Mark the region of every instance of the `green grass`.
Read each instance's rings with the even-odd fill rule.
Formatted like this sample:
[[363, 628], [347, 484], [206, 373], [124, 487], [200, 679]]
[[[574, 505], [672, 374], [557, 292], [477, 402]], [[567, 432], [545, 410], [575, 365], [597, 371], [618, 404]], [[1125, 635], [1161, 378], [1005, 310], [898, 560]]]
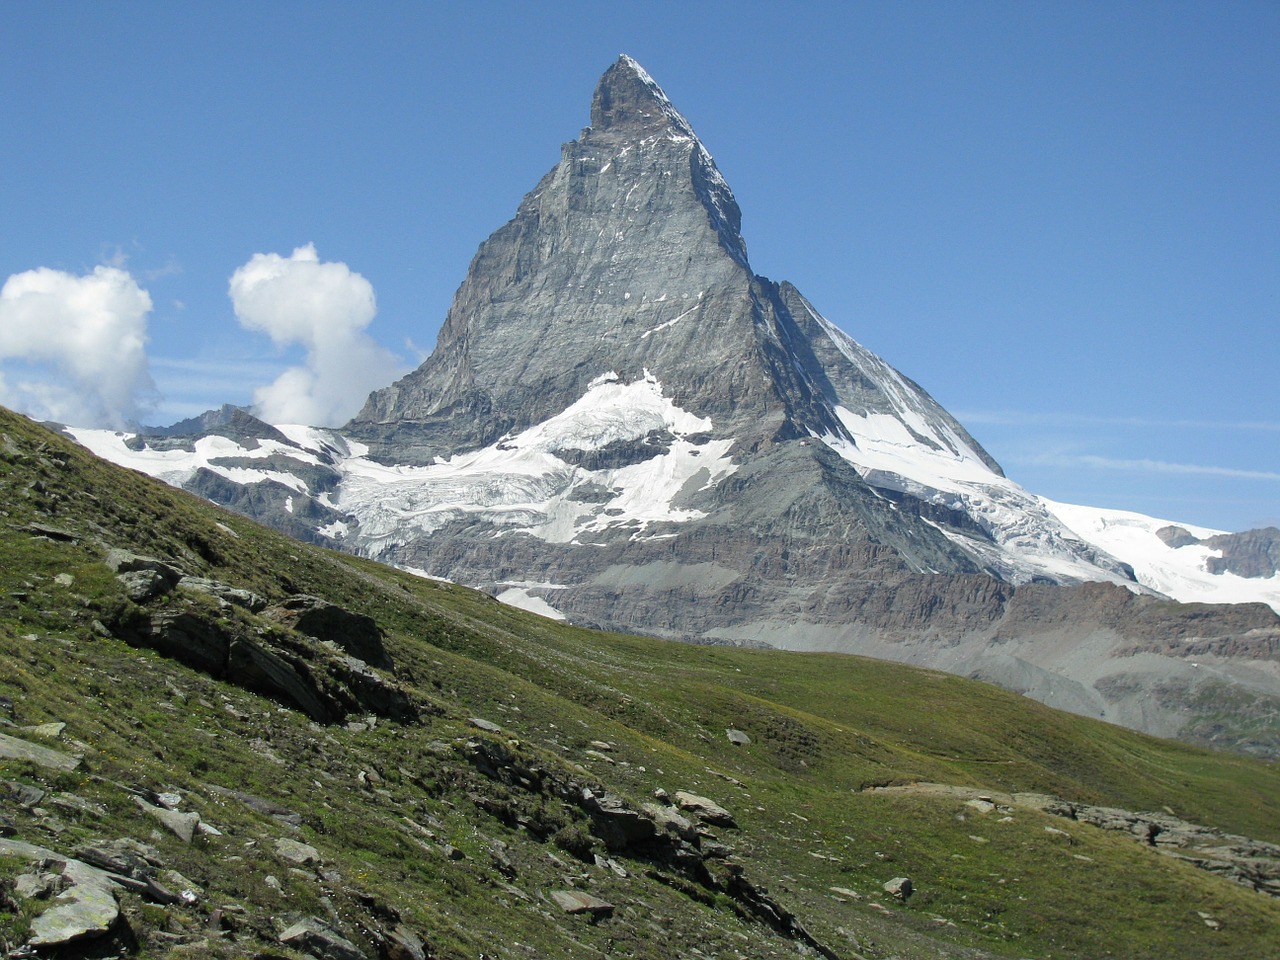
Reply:
[[[1006, 792], [1038, 792], [1140, 811], [1167, 807], [1189, 820], [1265, 840], [1280, 841], [1280, 771], [1275, 764], [1181, 745], [1056, 711], [991, 686], [937, 673], [853, 657], [694, 646], [579, 630], [502, 606], [484, 595], [303, 545], [140, 476], [111, 467], [19, 418], [3, 416], [0, 427], [0, 694], [13, 699], [13, 723], [67, 722], [59, 748], [84, 754], [79, 771], [54, 775], [30, 764], [0, 763], [0, 778], [68, 792], [106, 807], [106, 816], [56, 809], [54, 824], [15, 813], [20, 838], [71, 853], [79, 844], [128, 836], [156, 845], [167, 865], [204, 889], [197, 907], [166, 910], [127, 900], [140, 956], [254, 956], [295, 918], [337, 914], [344, 932], [374, 955], [376, 936], [401, 922], [420, 932], [438, 957], [668, 957], [674, 944], [697, 942], [707, 956], [794, 956], [795, 945], [742, 914], [741, 905], [658, 864], [615, 853], [625, 878], [581, 860], [604, 850], [577, 805], [487, 778], [467, 758], [467, 742], [489, 741], [557, 782], [598, 782], [639, 806], [658, 788], [703, 793], [731, 809], [741, 829], [715, 831], [751, 879], [797, 915], [814, 936], [842, 955], [1065, 957], [1258, 957], [1280, 928], [1280, 904], [1121, 837], [1020, 808], [1005, 823], [949, 797], [872, 792], [870, 786], [929, 781]], [[380, 722], [363, 732], [316, 725], [289, 708], [108, 636], [100, 628], [131, 606], [101, 560], [108, 544], [170, 559], [191, 573], [219, 579], [274, 600], [302, 591], [370, 615], [383, 627], [399, 680], [425, 708], [419, 724]], [[174, 789], [224, 835], [183, 844], [141, 811], [129, 793]], [[595, 923], [561, 913], [544, 894], [573, 884], [617, 905], [613, 918]], [[325, 857], [322, 874], [292, 872], [272, 850], [281, 835], [313, 843]], [[212, 784], [280, 802], [303, 816], [297, 831], [209, 789]], [[176, 593], [163, 602], [256, 622], [206, 600]], [[910, 875], [918, 892], [904, 905], [885, 895], [882, 883]], [[63, 527], [75, 542], [32, 536], [32, 522]], [[234, 930], [210, 941], [207, 920], [219, 908]], [[612, 764], [585, 754], [591, 741], [610, 742]], [[467, 725], [472, 716], [502, 725], [496, 737]], [[724, 735], [729, 727], [747, 732], [751, 744], [735, 747]], [[1, 930], [18, 929], [22, 917], [0, 911]]]

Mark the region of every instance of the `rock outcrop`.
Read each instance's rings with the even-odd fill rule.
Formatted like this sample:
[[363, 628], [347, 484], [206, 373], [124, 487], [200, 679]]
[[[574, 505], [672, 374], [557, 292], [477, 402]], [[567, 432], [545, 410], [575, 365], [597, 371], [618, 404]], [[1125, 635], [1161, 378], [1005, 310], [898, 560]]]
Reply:
[[[265, 600], [250, 591], [207, 579], [187, 577], [179, 566], [168, 561], [113, 549], [108, 552], [107, 566], [116, 572], [126, 594], [135, 605], [119, 610], [108, 629], [131, 644], [148, 647], [220, 679], [283, 699], [320, 723], [337, 723], [356, 711], [406, 721], [416, 718], [417, 709], [403, 689], [380, 673], [394, 668], [375, 620], [314, 597], [295, 595], [268, 609]], [[226, 610], [239, 609], [239, 617], [213, 617], [202, 607], [178, 603], [150, 609], [146, 604], [177, 586], [214, 599]], [[151, 587], [140, 591], [137, 578], [146, 576]]]

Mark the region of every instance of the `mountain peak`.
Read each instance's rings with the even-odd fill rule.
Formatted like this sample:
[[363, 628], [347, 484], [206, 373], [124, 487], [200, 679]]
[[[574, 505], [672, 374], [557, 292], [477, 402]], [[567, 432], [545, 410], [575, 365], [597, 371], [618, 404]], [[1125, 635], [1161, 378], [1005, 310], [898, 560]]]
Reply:
[[622, 53], [616, 62], [604, 73], [595, 90], [591, 111], [591, 124], [594, 132], [614, 131], [653, 134], [671, 132], [679, 136], [697, 139], [690, 124], [675, 107], [662, 89], [636, 60]]

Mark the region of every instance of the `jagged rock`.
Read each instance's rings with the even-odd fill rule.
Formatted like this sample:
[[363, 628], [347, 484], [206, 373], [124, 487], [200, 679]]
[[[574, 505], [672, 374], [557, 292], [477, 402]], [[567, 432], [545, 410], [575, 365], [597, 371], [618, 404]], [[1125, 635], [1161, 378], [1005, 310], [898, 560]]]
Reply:
[[65, 729], [66, 724], [62, 722], [49, 722], [36, 725], [20, 727], [18, 728], [21, 732], [44, 739], [55, 739], [59, 737]]
[[288, 826], [297, 827], [302, 826], [302, 814], [273, 801], [267, 800], [239, 791], [206, 783], [205, 788], [211, 792], [219, 795], [235, 799], [252, 809], [271, 817]]
[[45, 796], [45, 792], [39, 788], [31, 785], [4, 780], [0, 780], [0, 794], [6, 795], [15, 803], [24, 808], [29, 808], [41, 802]]
[[162, 610], [124, 630], [124, 639], [128, 642], [148, 647], [216, 678], [225, 677], [232, 636], [216, 623], [201, 615], [181, 610]]
[[633, 809], [620, 797], [607, 793], [597, 797], [590, 789], [582, 792], [582, 807], [589, 813], [594, 825], [593, 833], [601, 838], [610, 850], [623, 850], [630, 846], [653, 839], [658, 834], [658, 828], [653, 818]]
[[156, 558], [139, 555], [120, 548], [110, 548], [107, 553], [105, 562], [108, 569], [117, 574], [140, 571], [152, 571], [166, 579], [170, 586], [176, 586], [183, 576], [183, 571], [172, 563]]
[[421, 938], [412, 930], [400, 923], [387, 935], [387, 960], [427, 960], [427, 954], [425, 946]]
[[123, 838], [112, 841], [82, 846], [76, 850], [76, 856], [81, 860], [107, 872], [136, 879], [148, 879], [154, 876], [156, 869], [162, 865], [159, 853], [153, 846], [128, 838]]
[[708, 798], [683, 791], [678, 791], [675, 795], [676, 805], [681, 809], [691, 813], [701, 821], [717, 826], [736, 828], [737, 824], [733, 816], [724, 808]]
[[669, 806], [660, 806], [656, 804], [644, 804], [641, 809], [647, 815], [652, 818], [660, 829], [673, 833], [682, 839], [691, 842], [697, 838], [697, 828], [690, 820], [682, 816]]
[[0, 734], [0, 758], [30, 761], [46, 768], [70, 772], [78, 768], [82, 758], [55, 750], [4, 734]]
[[64, 810], [96, 817], [101, 817], [107, 815], [108, 811], [102, 804], [94, 803], [71, 793], [63, 792], [52, 798], [51, 805], [57, 806]]
[[565, 912], [571, 914], [590, 914], [597, 917], [609, 916], [615, 909], [613, 905], [599, 898], [580, 891], [558, 890], [550, 893], [553, 900]]
[[191, 812], [184, 813], [164, 807], [151, 804], [139, 797], [135, 797], [135, 801], [142, 810], [156, 819], [185, 843], [190, 843], [200, 822], [199, 813]]
[[266, 609], [268, 603], [265, 599], [249, 590], [233, 587], [222, 582], [198, 577], [184, 576], [178, 584], [180, 588], [210, 595], [255, 613]]
[[313, 846], [288, 838], [280, 838], [275, 841], [274, 847], [276, 855], [287, 862], [300, 866], [313, 865], [318, 865], [322, 862], [322, 858], [318, 850]]
[[171, 591], [174, 585], [172, 580], [153, 570], [138, 570], [118, 574], [116, 578], [122, 585], [128, 598], [136, 603], [146, 603]]
[[330, 642], [360, 660], [379, 668], [390, 669], [393, 664], [383, 644], [382, 631], [371, 617], [352, 612], [316, 597], [300, 595], [291, 597], [267, 611], [265, 615], [277, 622], [323, 642]]
[[1195, 536], [1181, 526], [1168, 525], [1156, 530], [1156, 536], [1168, 546], [1175, 549], [1201, 543], [1200, 539]]
[[52, 863], [61, 879], [56, 882], [62, 889], [50, 906], [32, 920], [29, 945], [37, 949], [58, 947], [105, 934], [114, 926], [119, 914], [112, 878], [107, 872], [81, 861], [62, 857], [53, 851], [32, 844], [0, 838], [0, 855], [26, 858], [30, 862]]
[[1205, 564], [1208, 571], [1215, 574], [1231, 573], [1248, 578], [1266, 578], [1274, 576], [1280, 569], [1280, 529], [1272, 527], [1218, 535], [1202, 540], [1206, 546], [1222, 552], [1219, 557], [1208, 557]]
[[913, 888], [912, 881], [906, 877], [898, 877], [884, 883], [883, 888], [885, 891], [901, 901], [905, 901], [910, 898], [913, 892]]
[[282, 651], [269, 650], [261, 644], [248, 638], [238, 638], [229, 645], [226, 673], [227, 677], [237, 684], [281, 696], [298, 707], [312, 719], [325, 724], [341, 719], [345, 711], [319, 688], [315, 678], [303, 661]]
[[73, 532], [60, 527], [38, 522], [34, 522], [26, 525], [25, 529], [35, 536], [59, 542], [72, 543], [78, 540], [77, 535]]
[[142, 617], [125, 618], [112, 632], [132, 644], [149, 647], [212, 676], [281, 699], [297, 707], [318, 723], [340, 722], [348, 713], [359, 710], [404, 721], [414, 720], [418, 714], [406, 691], [376, 673], [360, 660], [333, 651], [328, 644], [261, 630], [257, 636], [247, 636], [195, 612], [168, 608]]
[[309, 954], [320, 960], [366, 960], [366, 955], [354, 944], [329, 925], [311, 916], [294, 924], [278, 936], [281, 943]]
[[[386, 717], [405, 722], [410, 722], [418, 718], [418, 712], [409, 695], [404, 689], [379, 674], [362, 661], [354, 657], [337, 655], [328, 659], [327, 668], [329, 675], [349, 691], [357, 706], [377, 716]], [[373, 727], [373, 718], [369, 718], [368, 725]]]

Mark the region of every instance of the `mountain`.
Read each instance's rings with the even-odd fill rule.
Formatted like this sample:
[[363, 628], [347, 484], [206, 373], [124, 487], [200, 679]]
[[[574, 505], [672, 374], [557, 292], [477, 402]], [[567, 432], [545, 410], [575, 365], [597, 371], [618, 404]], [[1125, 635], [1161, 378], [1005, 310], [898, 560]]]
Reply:
[[237, 422], [225, 411], [180, 437], [163, 430], [129, 436], [73, 430], [90, 448], [312, 540], [425, 574], [483, 588], [506, 600], [577, 624], [706, 642], [862, 653], [984, 677], [1044, 702], [1145, 730], [1273, 753], [1280, 750], [1279, 617], [1257, 602], [1218, 609], [1162, 602], [1161, 583], [1142, 577], [1079, 515], [1040, 499], [1010, 480], [977, 441], [918, 385], [844, 334], [790, 285], [762, 278], [750, 265], [733, 194], [690, 125], [640, 65], [624, 55], [603, 75], [592, 100], [591, 123], [520, 205], [515, 217], [481, 245], [447, 315], [435, 351], [419, 369], [379, 391], [341, 431]]
[[971, 960], [1006, 957], [1254, 958], [1266, 955], [1280, 920], [1280, 769], [1272, 762], [1191, 747], [1053, 710], [981, 682], [857, 657], [693, 645], [586, 631], [501, 605], [487, 595], [303, 543], [101, 458], [30, 421], [0, 409], [0, 949], [7, 957], [332, 960], [519, 960], [526, 957], [919, 958]]

